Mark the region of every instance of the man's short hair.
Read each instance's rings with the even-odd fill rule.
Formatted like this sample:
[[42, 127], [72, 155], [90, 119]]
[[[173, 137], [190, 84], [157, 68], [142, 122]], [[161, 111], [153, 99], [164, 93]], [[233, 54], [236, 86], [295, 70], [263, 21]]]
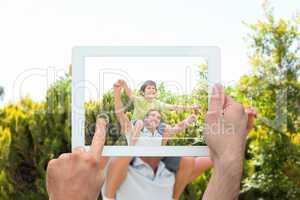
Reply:
[[144, 118], [148, 117], [151, 112], [155, 111], [159, 113], [161, 117], [160, 123], [161, 122], [165, 121], [162, 119], [164, 118], [162, 112], [160, 110], [156, 109], [150, 109], [146, 114]]
[[145, 117], [148, 117], [151, 112], [156, 111], [161, 115], [161, 111], [157, 109], [151, 109], [146, 113]]

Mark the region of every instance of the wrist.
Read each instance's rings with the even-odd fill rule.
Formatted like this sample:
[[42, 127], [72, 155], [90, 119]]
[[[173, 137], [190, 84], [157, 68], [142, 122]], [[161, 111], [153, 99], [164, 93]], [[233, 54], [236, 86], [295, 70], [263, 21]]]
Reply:
[[233, 178], [240, 178], [241, 175], [243, 170], [244, 154], [226, 153], [225, 153], [220, 156], [212, 158], [214, 165], [214, 169], [220, 172], [222, 172], [222, 174], [227, 175]]
[[213, 173], [211, 179], [210, 179], [208, 187], [205, 192], [203, 199], [207, 200], [214, 199], [220, 199], [221, 196], [224, 199], [238, 199], [238, 196], [240, 188], [240, 184], [242, 175], [243, 163], [240, 159], [236, 160], [236, 159], [230, 161], [225, 159], [219, 159], [219, 158], [214, 161]]
[[233, 183], [237, 183], [236, 187], [239, 187], [243, 171], [243, 159], [239, 158], [227, 158], [223, 159], [218, 159], [214, 160], [214, 173], [218, 174], [219, 177], [221, 177], [221, 179], [225, 179], [221, 182], [227, 182], [224, 180], [227, 180]]

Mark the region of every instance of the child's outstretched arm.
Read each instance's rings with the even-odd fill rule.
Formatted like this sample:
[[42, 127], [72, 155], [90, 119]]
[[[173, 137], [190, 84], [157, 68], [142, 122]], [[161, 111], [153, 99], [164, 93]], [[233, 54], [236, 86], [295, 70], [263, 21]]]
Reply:
[[189, 116], [184, 120], [176, 124], [175, 126], [171, 127], [166, 127], [166, 128], [163, 135], [164, 139], [163, 143], [165, 144], [169, 138], [174, 136], [179, 132], [180, 132], [184, 130], [191, 124], [195, 121], [196, 121], [197, 116], [194, 114], [192, 114]]
[[194, 104], [190, 106], [180, 105], [176, 105], [168, 104], [167, 107], [169, 110], [179, 111], [186, 110], [199, 110], [201, 106], [197, 104]]

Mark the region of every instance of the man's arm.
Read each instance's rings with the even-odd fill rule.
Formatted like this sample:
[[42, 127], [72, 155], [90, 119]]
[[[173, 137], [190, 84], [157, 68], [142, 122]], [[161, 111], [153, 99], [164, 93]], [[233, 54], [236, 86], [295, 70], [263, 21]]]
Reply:
[[128, 118], [125, 114], [123, 110], [124, 109], [123, 106], [121, 98], [121, 87], [119, 83], [120, 82], [118, 82], [114, 84], [114, 107], [116, 116], [121, 126], [122, 131], [123, 133], [127, 133], [129, 130], [130, 126], [130, 122]]
[[196, 120], [196, 115], [194, 114], [192, 114], [189, 116], [184, 120], [176, 124], [175, 126], [171, 127], [170, 126], [166, 127], [163, 136], [164, 136], [164, 140], [163, 143], [166, 144], [167, 140], [172, 137], [176, 135], [177, 133], [182, 131], [186, 129], [192, 123]]
[[209, 109], [206, 118], [206, 123], [204, 133], [205, 139], [210, 151], [210, 155], [214, 165], [214, 171], [207, 188], [202, 199], [209, 200], [217, 200], [221, 199], [226, 200], [238, 199], [240, 184], [243, 168], [243, 163], [247, 132], [247, 116], [242, 105], [237, 103], [229, 97], [225, 96], [223, 87], [219, 85], [214, 86], [212, 95], [210, 101]]
[[118, 83], [119, 83], [122, 88], [123, 86], [126, 95], [127, 95], [131, 100], [134, 96], [132, 91], [124, 80], [119, 80]]

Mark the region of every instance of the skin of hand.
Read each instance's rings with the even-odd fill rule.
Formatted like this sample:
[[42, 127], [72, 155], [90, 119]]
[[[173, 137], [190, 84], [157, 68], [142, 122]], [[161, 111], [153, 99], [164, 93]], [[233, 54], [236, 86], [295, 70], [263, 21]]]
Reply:
[[49, 200], [61, 200], [70, 199], [75, 200], [80, 199], [93, 200], [97, 199], [100, 193], [100, 188], [104, 181], [103, 170], [105, 166], [103, 159], [104, 157], [101, 156], [102, 151], [105, 140], [105, 133], [106, 121], [103, 119], [97, 119], [96, 130], [93, 138], [91, 147], [89, 151], [86, 151], [84, 147], [74, 149], [72, 153], [65, 153], [60, 155], [57, 159], [53, 159], [49, 161], [47, 169], [46, 182], [47, 191], [49, 196]]
[[119, 80], [113, 85], [119, 87], [120, 87], [124, 89], [126, 95], [131, 99], [133, 96], [132, 90], [129, 88], [125, 80], [119, 79], [121, 80]]
[[198, 110], [202, 107], [198, 104], [194, 104], [190, 107], [194, 110]]
[[195, 121], [196, 121], [197, 116], [194, 114], [192, 114], [188, 116], [185, 120], [178, 123], [172, 128], [173, 127], [169, 127], [169, 130], [172, 129], [174, 130], [172, 131], [173, 133], [174, 134], [181, 131], [185, 129], [192, 123]]
[[242, 105], [236, 102], [230, 97], [224, 95], [224, 88], [220, 85], [214, 86], [209, 108], [208, 112], [206, 116], [206, 124], [204, 133], [206, 141], [210, 148], [213, 158], [220, 158], [226, 154], [236, 156], [238, 154], [243, 154], [243, 152], [247, 134], [247, 128], [248, 118], [244, 108]]
[[113, 89], [114, 87], [114, 91], [121, 91], [122, 87], [121, 89], [121, 85], [118, 80], [115, 84], [114, 82]]
[[123, 80], [121, 79], [116, 82], [122, 87], [124, 87], [126, 84], [127, 83]]
[[187, 123], [190, 124], [194, 122], [195, 120], [196, 122], [197, 116], [195, 114], [191, 114], [186, 120]]
[[207, 199], [211, 200], [218, 199], [228, 200], [237, 199], [239, 194], [241, 175], [242, 177], [243, 164], [246, 140], [248, 129], [247, 130], [248, 122], [248, 117], [243, 106], [235, 101], [231, 98], [224, 95], [224, 88], [220, 85], [214, 85], [211, 97], [208, 112], [206, 116], [206, 123], [204, 132], [204, 136], [209, 149], [210, 156], [214, 164], [214, 171], [204, 195], [202, 199]]
[[114, 86], [113, 84], [114, 88], [116, 88], [123, 89], [121, 88], [122, 86], [122, 82], [123, 81], [119, 80], [115, 83], [114, 82]]

